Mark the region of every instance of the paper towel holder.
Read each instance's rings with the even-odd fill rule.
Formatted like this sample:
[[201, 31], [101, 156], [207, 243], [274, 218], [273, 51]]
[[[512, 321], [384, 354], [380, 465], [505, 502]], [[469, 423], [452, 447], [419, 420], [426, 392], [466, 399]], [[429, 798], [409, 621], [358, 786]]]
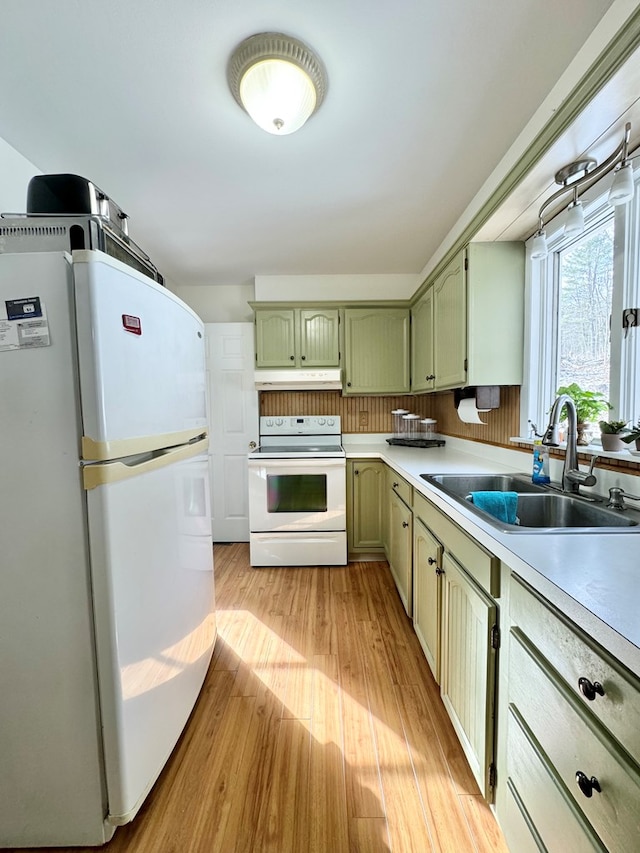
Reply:
[[476, 407], [478, 411], [486, 411], [499, 408], [500, 404], [500, 386], [469, 386], [467, 387], [454, 389], [454, 403], [457, 410], [462, 399], [476, 398]]

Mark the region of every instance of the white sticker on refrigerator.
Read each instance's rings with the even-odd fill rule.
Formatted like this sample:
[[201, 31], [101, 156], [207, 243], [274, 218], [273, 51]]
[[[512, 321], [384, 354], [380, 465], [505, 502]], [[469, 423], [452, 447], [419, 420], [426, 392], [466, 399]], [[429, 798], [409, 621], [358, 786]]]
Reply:
[[0, 307], [0, 351], [4, 351], [49, 346], [51, 342], [46, 312], [44, 305], [39, 297], [25, 298], [5, 301]]

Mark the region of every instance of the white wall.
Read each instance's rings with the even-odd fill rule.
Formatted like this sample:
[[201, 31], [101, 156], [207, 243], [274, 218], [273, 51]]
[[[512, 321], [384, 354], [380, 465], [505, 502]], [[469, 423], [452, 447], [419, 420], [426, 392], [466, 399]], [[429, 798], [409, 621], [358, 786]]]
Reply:
[[255, 294], [253, 282], [249, 282], [239, 285], [193, 286], [179, 286], [167, 281], [169, 288], [197, 313], [205, 323], [224, 322], [253, 322], [254, 316], [248, 302], [254, 300]]
[[359, 274], [355, 275], [284, 275], [255, 276], [255, 301], [312, 301], [387, 300], [403, 300], [411, 297], [422, 280], [414, 274], [380, 274], [375, 275]]
[[4, 140], [0, 138], [0, 212], [7, 213], [22, 213], [26, 212], [27, 188], [29, 181], [34, 175], [43, 173], [37, 167], [20, 154]]

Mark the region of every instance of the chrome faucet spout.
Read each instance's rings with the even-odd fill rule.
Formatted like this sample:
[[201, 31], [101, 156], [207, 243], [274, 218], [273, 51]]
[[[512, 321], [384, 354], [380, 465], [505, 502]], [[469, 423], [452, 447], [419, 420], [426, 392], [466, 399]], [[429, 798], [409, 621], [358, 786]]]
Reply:
[[575, 404], [573, 398], [566, 394], [562, 394], [555, 399], [551, 410], [549, 423], [542, 441], [544, 445], [559, 446], [558, 427], [562, 410], [566, 407], [567, 417], [567, 426], [566, 447], [561, 486], [563, 491], [579, 493], [580, 485], [591, 486], [595, 485], [596, 479], [592, 473], [593, 463], [588, 474], [584, 474], [579, 469], [577, 458], [577, 416]]

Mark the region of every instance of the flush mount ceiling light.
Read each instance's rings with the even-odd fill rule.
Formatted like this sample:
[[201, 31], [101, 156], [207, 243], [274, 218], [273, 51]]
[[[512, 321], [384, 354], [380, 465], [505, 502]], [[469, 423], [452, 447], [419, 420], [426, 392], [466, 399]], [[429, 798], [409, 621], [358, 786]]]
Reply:
[[227, 78], [230, 89], [236, 101], [264, 131], [277, 135], [286, 135], [298, 130], [321, 105], [326, 93], [328, 84], [324, 64], [309, 47], [299, 40], [281, 33], [266, 32], [251, 36], [238, 45], [231, 56], [227, 68]]
[[613, 182], [608, 197], [609, 203], [614, 206], [624, 204], [633, 198], [634, 192], [633, 173], [628, 150], [631, 128], [631, 124], [627, 122], [622, 142], [599, 167], [595, 159], [587, 157], [564, 166], [555, 174], [555, 181], [562, 186], [541, 205], [538, 216], [539, 226], [532, 240], [530, 256], [534, 259], [545, 259], [548, 253], [543, 215], [544, 211], [566, 193], [572, 192], [572, 199], [566, 208], [567, 214], [564, 229], [565, 234], [580, 234], [584, 229], [584, 211], [579, 196], [579, 187], [583, 192], [610, 171], [615, 170]]

